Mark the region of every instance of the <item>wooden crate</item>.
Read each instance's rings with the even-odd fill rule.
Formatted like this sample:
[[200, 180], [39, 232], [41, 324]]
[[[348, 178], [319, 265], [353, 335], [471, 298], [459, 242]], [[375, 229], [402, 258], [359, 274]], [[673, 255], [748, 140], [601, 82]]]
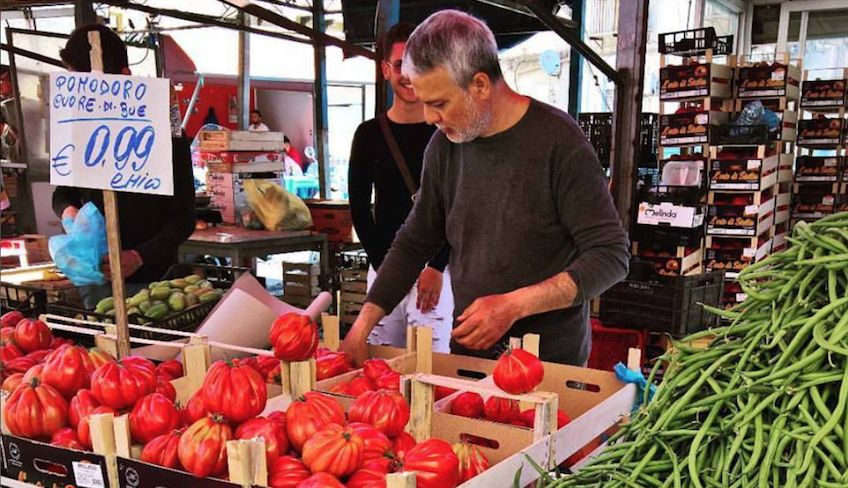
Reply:
[[282, 132], [262, 132], [240, 131], [202, 131], [200, 134], [200, 149], [207, 152], [222, 151], [283, 151], [284, 136]]
[[364, 304], [367, 293], [367, 270], [355, 269], [342, 269], [340, 275], [340, 289], [337, 300], [339, 315], [342, 325], [349, 326], [353, 324]]
[[317, 295], [321, 292], [320, 285], [320, 277], [321, 271], [319, 265], [314, 263], [296, 263], [282, 262], [283, 274], [283, 300], [287, 303], [304, 308], [308, 306]]

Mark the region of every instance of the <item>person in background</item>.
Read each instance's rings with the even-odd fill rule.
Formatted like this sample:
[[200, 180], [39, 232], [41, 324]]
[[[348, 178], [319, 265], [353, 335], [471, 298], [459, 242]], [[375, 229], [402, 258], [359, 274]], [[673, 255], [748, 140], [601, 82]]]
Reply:
[[262, 115], [260, 111], [255, 109], [250, 112], [249, 118], [250, 122], [248, 130], [252, 132], [269, 132], [270, 130], [268, 126], [262, 122]]
[[[354, 227], [368, 255], [370, 266], [367, 280], [369, 289], [376, 278], [382, 272], [384, 259], [393, 240], [406, 219], [413, 205], [412, 195], [417, 191], [421, 173], [424, 150], [433, 135], [434, 128], [425, 124], [423, 106], [414, 93], [408, 79], [400, 74], [405, 43], [415, 26], [401, 22], [389, 30], [382, 41], [383, 47], [382, 74], [392, 87], [394, 94], [393, 104], [386, 114], [362, 123], [355, 133], [351, 149], [349, 171], [349, 197]], [[387, 315], [379, 320], [367, 339], [372, 343], [404, 347], [406, 340], [406, 328], [408, 324], [433, 326], [434, 350], [448, 353], [453, 317], [453, 297], [447, 265], [450, 249], [446, 246], [433, 250], [427, 260], [417, 267], [417, 281], [404, 284], [403, 297], [392, 304]], [[376, 195], [373, 215], [371, 209], [372, 189]]]
[[[169, 267], [177, 262], [178, 246], [192, 234], [195, 224], [195, 195], [189, 146], [189, 141], [184, 138], [172, 138], [172, 148], [174, 196], [165, 196], [117, 191], [118, 212], [120, 225], [122, 273], [128, 284], [144, 284], [161, 279]], [[104, 25], [90, 25], [77, 28], [71, 34], [59, 55], [69, 71], [91, 72], [89, 52], [88, 31], [98, 31], [100, 35], [104, 73], [130, 75], [126, 46], [118, 35]], [[97, 190], [58, 186], [52, 196], [52, 206], [54, 211], [62, 220], [75, 218], [80, 208], [87, 202], [93, 202], [103, 214], [103, 191]], [[102, 290], [93, 291], [85, 301], [90, 302], [111, 294], [111, 288], [104, 286]], [[106, 279], [110, 279], [108, 257], [102, 266]]]
[[284, 154], [300, 167], [302, 173], [306, 172], [309, 162], [305, 160], [300, 152], [292, 145], [290, 140], [288, 136], [284, 135]]
[[585, 366], [591, 347], [588, 301], [625, 277], [629, 266], [628, 241], [594, 150], [574, 120], [563, 111], [512, 91], [502, 76], [495, 37], [483, 21], [454, 9], [435, 13], [418, 26], [407, 41], [402, 67], [424, 107], [425, 121], [440, 128], [426, 148], [419, 198], [394, 240], [365, 302], [341, 348], [360, 364], [367, 355], [366, 337], [384, 315], [404, 299], [404, 291], [415, 281], [420, 269], [447, 241], [451, 247], [450, 263], [458, 315], [452, 334], [451, 352], [494, 359], [508, 347], [509, 338], [533, 332], [541, 336], [540, 355], [543, 360]]

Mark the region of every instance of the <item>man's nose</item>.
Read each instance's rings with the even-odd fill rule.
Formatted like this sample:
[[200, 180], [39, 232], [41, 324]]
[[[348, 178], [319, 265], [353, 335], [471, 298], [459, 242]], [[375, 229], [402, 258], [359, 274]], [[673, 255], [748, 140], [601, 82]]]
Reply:
[[429, 125], [433, 125], [441, 121], [441, 117], [437, 111], [429, 108], [425, 104], [424, 110], [425, 122]]

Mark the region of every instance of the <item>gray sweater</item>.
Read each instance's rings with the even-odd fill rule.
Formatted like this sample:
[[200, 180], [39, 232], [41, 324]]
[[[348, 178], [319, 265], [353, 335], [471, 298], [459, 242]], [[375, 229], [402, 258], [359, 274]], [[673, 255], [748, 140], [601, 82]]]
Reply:
[[415, 282], [420, 270], [446, 240], [451, 246], [450, 265], [456, 317], [478, 297], [504, 293], [540, 282], [566, 270], [578, 286], [578, 295], [573, 307], [531, 316], [516, 322], [500, 343], [487, 351], [470, 351], [453, 342], [451, 352], [492, 358], [504, 350], [508, 339], [529, 332], [541, 334], [541, 355], [544, 360], [580, 365], [585, 364], [591, 348], [588, 315], [588, 301], [625, 277], [628, 267], [628, 240], [610, 196], [597, 156], [574, 120], [564, 112], [532, 99], [526, 115], [515, 125], [502, 133], [461, 144], [451, 143], [441, 131], [435, 133], [426, 150], [420, 193], [408, 218], [400, 229], [369, 293], [368, 301], [392, 311]]

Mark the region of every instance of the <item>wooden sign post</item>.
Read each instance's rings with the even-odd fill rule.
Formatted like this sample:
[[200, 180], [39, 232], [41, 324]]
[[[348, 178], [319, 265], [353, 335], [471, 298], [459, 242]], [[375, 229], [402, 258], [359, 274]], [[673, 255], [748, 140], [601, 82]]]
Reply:
[[89, 31], [87, 35], [90, 47], [91, 73], [52, 73], [50, 77], [50, 182], [54, 185], [102, 190], [112, 290], [114, 301], [117, 355], [122, 358], [130, 353], [127, 307], [125, 302], [121, 239], [116, 191], [164, 195], [173, 195], [173, 168], [170, 133], [169, 80], [103, 73], [103, 55], [99, 31]]

